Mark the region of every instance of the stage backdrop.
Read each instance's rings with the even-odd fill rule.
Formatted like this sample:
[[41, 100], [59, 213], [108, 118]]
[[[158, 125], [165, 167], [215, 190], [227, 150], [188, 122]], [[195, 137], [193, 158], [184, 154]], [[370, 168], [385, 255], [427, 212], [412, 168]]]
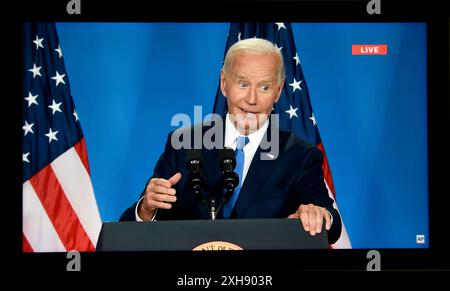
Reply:
[[[405, 248], [428, 247], [427, 116], [426, 89], [426, 25], [422, 23], [295, 23], [293, 27], [298, 53], [309, 89], [314, 113], [329, 160], [339, 205], [353, 248]], [[217, 88], [229, 23], [56, 23], [72, 92], [87, 144], [93, 185], [102, 221], [117, 221], [121, 213], [139, 197], [163, 148], [168, 132], [175, 129], [169, 123], [175, 113], [186, 113], [193, 117], [193, 105], [203, 105], [203, 116], [211, 112]], [[352, 56], [352, 44], [388, 44], [387, 56]], [[425, 244], [416, 244], [416, 235], [425, 235]]]

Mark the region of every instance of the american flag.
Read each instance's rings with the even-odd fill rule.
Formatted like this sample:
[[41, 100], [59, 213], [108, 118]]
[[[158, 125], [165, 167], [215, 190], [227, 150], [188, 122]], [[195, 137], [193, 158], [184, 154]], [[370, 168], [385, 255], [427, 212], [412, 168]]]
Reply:
[[[273, 112], [279, 115], [280, 129], [292, 132], [298, 137], [314, 145], [321, 150], [324, 158], [322, 168], [324, 173], [325, 183], [329, 194], [335, 201], [334, 206], [337, 210], [335, 191], [327, 158], [314, 115], [306, 82], [301, 67], [300, 59], [296, 48], [291, 23], [231, 23], [225, 51], [225, 55], [231, 45], [240, 40], [255, 37], [266, 39], [272, 42], [281, 50], [285, 64], [286, 78], [282, 94], [279, 100], [274, 106]], [[219, 87], [217, 91], [214, 107], [214, 113], [223, 114], [227, 111], [227, 105], [225, 97], [223, 96]], [[351, 248], [351, 244], [343, 221], [342, 235], [337, 242], [330, 247], [334, 248]]]
[[85, 142], [71, 93], [62, 52], [54, 23], [24, 23], [23, 30], [23, 170], [23, 252], [64, 252], [72, 250], [85, 251], [94, 251], [101, 226], [101, 221], [91, 182], [88, 159]]

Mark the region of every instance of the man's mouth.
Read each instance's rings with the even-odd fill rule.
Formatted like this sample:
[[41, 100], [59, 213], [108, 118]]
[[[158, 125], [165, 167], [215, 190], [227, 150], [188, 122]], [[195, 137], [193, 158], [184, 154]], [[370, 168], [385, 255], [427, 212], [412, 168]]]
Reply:
[[246, 110], [242, 108], [239, 109], [247, 116], [252, 117], [259, 113], [259, 112], [254, 111]]

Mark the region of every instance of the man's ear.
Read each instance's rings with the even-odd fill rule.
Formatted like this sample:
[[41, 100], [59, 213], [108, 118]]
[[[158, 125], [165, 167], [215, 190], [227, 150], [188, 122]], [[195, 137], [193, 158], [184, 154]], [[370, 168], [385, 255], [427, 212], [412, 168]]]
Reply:
[[223, 96], [226, 97], [226, 87], [225, 74], [222, 68], [220, 76], [220, 88]]
[[277, 103], [281, 95], [282, 91], [282, 90], [284, 86], [285, 81], [283, 79], [283, 81], [279, 87], [278, 90], [277, 95], [277, 99], [276, 97], [275, 103]]

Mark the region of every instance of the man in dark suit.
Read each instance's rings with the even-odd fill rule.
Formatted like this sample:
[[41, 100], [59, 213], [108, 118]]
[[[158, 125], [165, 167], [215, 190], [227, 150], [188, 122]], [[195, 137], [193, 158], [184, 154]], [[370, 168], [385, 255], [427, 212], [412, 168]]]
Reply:
[[[222, 71], [220, 85], [223, 94], [227, 99], [228, 113], [215, 121], [225, 123], [218, 142], [214, 143], [220, 148], [229, 147], [235, 150], [237, 163], [236, 168], [240, 181], [233, 194], [218, 214], [218, 219], [239, 218], [285, 218], [300, 219], [302, 227], [312, 235], [320, 232], [324, 221], [330, 244], [336, 242], [341, 232], [341, 220], [338, 212], [333, 206], [334, 201], [329, 196], [325, 184], [321, 166], [323, 158], [321, 152], [313, 146], [297, 138], [292, 134], [278, 129], [270, 116], [274, 104], [280, 97], [284, 83], [284, 68], [283, 59], [278, 48], [266, 40], [254, 38], [239, 41], [228, 50]], [[164, 151], [155, 167], [154, 174], [147, 184], [139, 200], [122, 214], [120, 221], [133, 220], [142, 221], [176, 219], [208, 219], [210, 215], [208, 209], [192, 191], [188, 184], [189, 172], [186, 165], [186, 149], [174, 147], [174, 134], [170, 133]], [[218, 162], [218, 148], [211, 149], [201, 148], [203, 159], [203, 173], [209, 186], [218, 184], [222, 178]], [[181, 129], [183, 138], [195, 136], [196, 130], [201, 130], [200, 138], [204, 138], [210, 126], [201, 126]], [[276, 149], [275, 154], [263, 152], [262, 143], [269, 140]], [[223, 197], [219, 195], [217, 203], [220, 204]]]

